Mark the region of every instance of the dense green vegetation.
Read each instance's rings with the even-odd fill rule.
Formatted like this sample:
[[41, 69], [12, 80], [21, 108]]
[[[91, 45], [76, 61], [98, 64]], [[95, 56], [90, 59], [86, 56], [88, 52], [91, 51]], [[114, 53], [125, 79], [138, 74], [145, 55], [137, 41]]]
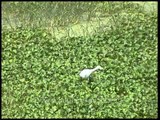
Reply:
[[[22, 27], [16, 27], [12, 29], [7, 29], [3, 28], [2, 33], [2, 98], [2, 118], [157, 118], [158, 107], [157, 82], [157, 13], [155, 12], [150, 13], [136, 10], [138, 5], [136, 5], [132, 10], [130, 6], [124, 10], [127, 12], [122, 12], [112, 15], [111, 26], [110, 30], [102, 31], [97, 29], [97, 34], [77, 37], [72, 37], [68, 36], [57, 39], [48, 31], [43, 27]], [[87, 80], [81, 80], [78, 73], [84, 68], [92, 68], [100, 64], [105, 69], [92, 75], [92, 82], [88, 84]], [[116, 7], [117, 3], [114, 10], [121, 9], [123, 10], [123, 7], [120, 8]], [[26, 2], [25, 5], [29, 5]]]

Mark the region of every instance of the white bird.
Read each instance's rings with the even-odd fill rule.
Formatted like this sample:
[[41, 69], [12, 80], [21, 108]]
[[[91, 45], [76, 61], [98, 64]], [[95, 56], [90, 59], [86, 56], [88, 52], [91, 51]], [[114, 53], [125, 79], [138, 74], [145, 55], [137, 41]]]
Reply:
[[98, 66], [93, 69], [85, 69], [80, 72], [80, 77], [83, 78], [89, 78], [89, 77], [91, 74], [92, 73], [99, 69], [101, 70], [104, 69], [100, 66]]

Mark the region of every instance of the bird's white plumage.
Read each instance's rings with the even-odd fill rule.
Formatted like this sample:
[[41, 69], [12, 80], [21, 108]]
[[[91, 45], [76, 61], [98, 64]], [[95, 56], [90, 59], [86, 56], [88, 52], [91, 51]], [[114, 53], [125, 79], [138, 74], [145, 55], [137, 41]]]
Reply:
[[84, 78], [88, 78], [91, 74], [92, 73], [97, 70], [100, 69], [104, 69], [100, 66], [98, 66], [93, 69], [85, 69], [80, 72], [80, 77]]

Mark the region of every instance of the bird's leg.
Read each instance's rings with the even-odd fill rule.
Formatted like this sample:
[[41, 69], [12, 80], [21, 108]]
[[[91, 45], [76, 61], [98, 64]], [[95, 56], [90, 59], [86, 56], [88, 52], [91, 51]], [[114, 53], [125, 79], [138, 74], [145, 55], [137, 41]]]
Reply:
[[89, 87], [92, 91], [93, 89], [93, 85], [90, 83], [93, 82], [93, 78], [91, 77], [89, 77], [88, 80]]
[[88, 83], [89, 85], [92, 81], [91, 82], [92, 79], [89, 75], [88, 79]]
[[89, 76], [87, 79], [89, 85]]

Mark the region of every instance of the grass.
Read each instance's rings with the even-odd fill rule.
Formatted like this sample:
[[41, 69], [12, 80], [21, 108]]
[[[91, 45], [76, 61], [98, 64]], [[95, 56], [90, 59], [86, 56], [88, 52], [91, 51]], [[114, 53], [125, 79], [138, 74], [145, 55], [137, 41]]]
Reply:
[[[91, 35], [97, 32], [99, 29], [103, 31], [107, 29], [110, 29], [109, 23], [113, 20], [113, 16], [116, 14], [124, 12], [130, 12], [134, 11], [139, 12], [148, 12], [151, 10], [155, 12], [156, 12], [156, 7], [157, 7], [155, 2], [52, 2], [52, 4], [49, 2], [19, 2], [2, 2], [2, 17], [3, 29], [9, 28], [13, 29], [18, 27], [29, 28], [27, 27], [36, 28], [40, 26], [45, 29], [53, 35], [58, 39], [65, 36], [73, 37], [78, 36]], [[145, 10], [147, 9], [148, 11]]]
[[[21, 3], [17, 2], [2, 2], [2, 20], [3, 24], [2, 29], [2, 112], [2, 118], [157, 118], [158, 103], [157, 88], [157, 13], [154, 11], [146, 12], [141, 3], [123, 2], [56, 2], [52, 3], [44, 2], [26, 2]], [[92, 75], [93, 80], [90, 84], [85, 80], [79, 79], [79, 72], [84, 68], [92, 68], [98, 65], [102, 66], [105, 70]], [[65, 32], [62, 35], [59, 35], [63, 28]], [[150, 4], [146, 2], [145, 4]]]

